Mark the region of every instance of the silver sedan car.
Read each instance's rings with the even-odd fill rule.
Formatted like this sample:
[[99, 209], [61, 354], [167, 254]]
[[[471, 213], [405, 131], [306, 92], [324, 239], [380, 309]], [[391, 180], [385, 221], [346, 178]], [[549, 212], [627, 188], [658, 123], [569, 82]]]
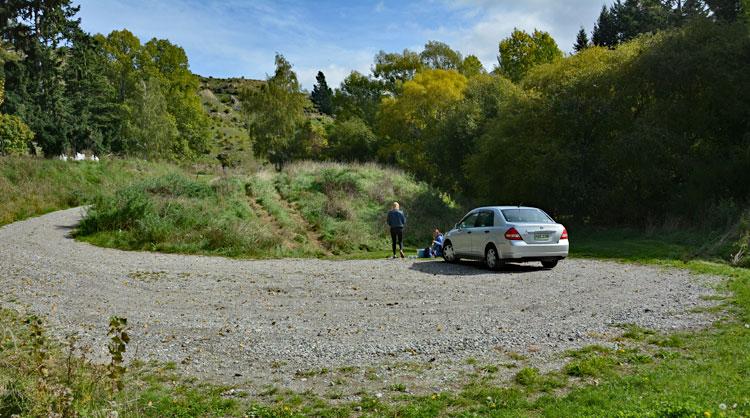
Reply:
[[456, 262], [461, 258], [483, 260], [490, 269], [496, 269], [506, 262], [523, 262], [538, 261], [546, 268], [554, 268], [560, 260], [568, 257], [569, 243], [567, 231], [564, 226], [556, 222], [547, 214], [538, 208], [517, 206], [493, 206], [473, 209], [451, 230], [445, 236], [443, 255], [446, 262]]

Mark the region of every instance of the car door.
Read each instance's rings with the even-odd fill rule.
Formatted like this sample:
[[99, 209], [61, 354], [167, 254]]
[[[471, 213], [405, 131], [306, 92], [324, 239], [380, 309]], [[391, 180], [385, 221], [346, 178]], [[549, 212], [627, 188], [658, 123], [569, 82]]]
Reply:
[[491, 238], [494, 225], [494, 212], [490, 210], [479, 211], [476, 223], [474, 228], [471, 229], [472, 255], [476, 257], [484, 257], [484, 251], [487, 243]]
[[478, 215], [476, 212], [467, 215], [457, 224], [457, 228], [453, 234], [451, 234], [451, 240], [455, 252], [460, 255], [467, 256], [472, 256], [472, 244], [471, 239]]

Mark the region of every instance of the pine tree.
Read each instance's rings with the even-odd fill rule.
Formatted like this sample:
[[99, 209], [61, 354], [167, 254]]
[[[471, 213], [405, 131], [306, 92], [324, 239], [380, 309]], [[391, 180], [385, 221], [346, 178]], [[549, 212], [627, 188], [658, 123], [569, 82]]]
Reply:
[[735, 22], [742, 13], [742, 4], [741, 0], [706, 0], [706, 2], [713, 13], [713, 16], [718, 20], [728, 22]]
[[603, 6], [592, 34], [592, 41], [594, 45], [613, 48], [618, 44], [618, 28], [612, 12], [607, 6]]
[[329, 115], [333, 115], [333, 91], [328, 85], [323, 71], [318, 71], [316, 78], [317, 83], [313, 88], [311, 95], [311, 100], [319, 112]]
[[590, 46], [589, 38], [584, 28], [581, 27], [578, 33], [576, 38], [576, 42], [574, 45], [574, 51], [579, 52]]

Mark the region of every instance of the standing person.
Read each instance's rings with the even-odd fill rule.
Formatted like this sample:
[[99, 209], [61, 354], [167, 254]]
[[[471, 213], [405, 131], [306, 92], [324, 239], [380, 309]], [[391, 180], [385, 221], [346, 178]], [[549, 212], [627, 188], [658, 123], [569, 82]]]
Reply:
[[387, 222], [390, 229], [392, 244], [393, 258], [396, 258], [396, 247], [398, 243], [400, 258], [404, 258], [403, 245], [403, 231], [406, 224], [406, 217], [400, 209], [400, 206], [398, 202], [393, 202], [392, 208], [387, 215]]

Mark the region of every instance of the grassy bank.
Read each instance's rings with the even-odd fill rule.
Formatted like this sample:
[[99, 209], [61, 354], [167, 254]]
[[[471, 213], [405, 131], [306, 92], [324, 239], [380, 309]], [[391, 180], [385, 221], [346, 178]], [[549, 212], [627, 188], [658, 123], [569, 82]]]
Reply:
[[414, 246], [429, 244], [432, 227], [448, 225], [461, 215], [457, 206], [423, 183], [402, 172], [373, 165], [299, 163], [288, 166], [281, 172], [264, 171], [253, 175], [210, 179], [197, 179], [175, 174], [151, 179], [98, 196], [77, 232], [80, 238], [98, 245], [127, 249], [261, 258], [266, 257], [310, 257], [352, 254], [358, 257], [382, 256], [389, 246], [384, 216], [391, 202], [399, 200], [408, 217], [407, 244]]
[[99, 162], [82, 161], [78, 162], [16, 157], [0, 157], [0, 195], [3, 201], [0, 205], [0, 226], [30, 217], [87, 203], [104, 190], [117, 189], [138, 179], [154, 175], [160, 175], [176, 169], [168, 165], [134, 160], [103, 160]]

